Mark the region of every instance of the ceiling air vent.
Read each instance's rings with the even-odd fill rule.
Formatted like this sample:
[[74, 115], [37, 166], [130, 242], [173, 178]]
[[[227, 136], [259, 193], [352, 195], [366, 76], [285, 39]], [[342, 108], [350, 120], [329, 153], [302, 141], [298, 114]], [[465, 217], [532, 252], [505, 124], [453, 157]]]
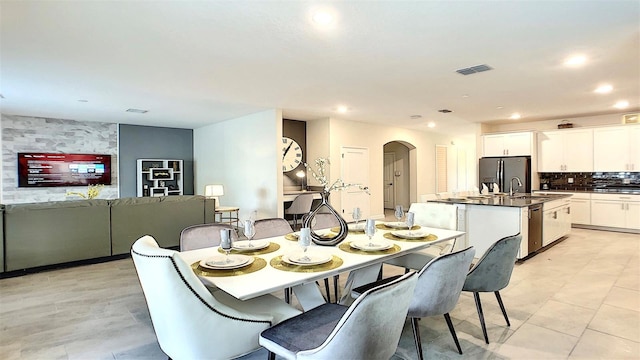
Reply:
[[438, 112], [445, 113], [450, 113], [454, 111], [447, 109], [440, 109], [442, 110], [438, 110]]
[[139, 113], [143, 114], [148, 112], [148, 110], [144, 110], [138, 109], [130, 108], [125, 111], [127, 112], [135, 113]]
[[472, 67], [456, 70], [457, 73], [464, 75], [468, 75], [485, 71], [492, 70], [493, 68], [485, 64], [481, 64], [483, 65], [477, 65]]

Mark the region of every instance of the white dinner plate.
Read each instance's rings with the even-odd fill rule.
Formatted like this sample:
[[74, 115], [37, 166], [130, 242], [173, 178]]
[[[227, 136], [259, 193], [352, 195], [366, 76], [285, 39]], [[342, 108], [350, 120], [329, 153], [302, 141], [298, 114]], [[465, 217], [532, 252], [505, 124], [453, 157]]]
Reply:
[[418, 239], [423, 238], [429, 235], [428, 233], [421, 231], [410, 230], [406, 230], [404, 231], [392, 231], [391, 234], [397, 237], [407, 239]]
[[200, 266], [205, 268], [218, 270], [229, 269], [233, 269], [249, 265], [254, 261], [254, 257], [250, 256], [237, 254], [233, 254], [228, 256], [229, 263], [227, 260], [226, 255], [215, 256], [210, 258], [205, 259], [200, 262]]
[[351, 231], [364, 231], [365, 227], [365, 223], [359, 223], [357, 224], [348, 224], [348, 229]]
[[287, 263], [294, 265], [309, 266], [322, 264], [331, 261], [332, 258], [331, 255], [323, 254], [318, 254], [306, 253], [306, 256], [310, 259], [306, 260], [302, 258], [305, 256], [303, 253], [297, 253], [292, 255], [283, 255], [282, 260]]
[[393, 228], [402, 229], [408, 229], [408, 227], [405, 222], [387, 222], [386, 221], [385, 226]]
[[359, 240], [355, 241], [352, 241], [350, 244], [351, 247], [359, 250], [368, 251], [374, 251], [385, 250], [393, 247], [393, 243], [386, 241], [381, 241], [383, 242], [377, 241], [371, 242], [368, 240]]
[[269, 246], [269, 241], [263, 240], [252, 240], [250, 244], [248, 240], [244, 240], [242, 241], [237, 241], [233, 242], [233, 249], [240, 251], [250, 251], [263, 249]]

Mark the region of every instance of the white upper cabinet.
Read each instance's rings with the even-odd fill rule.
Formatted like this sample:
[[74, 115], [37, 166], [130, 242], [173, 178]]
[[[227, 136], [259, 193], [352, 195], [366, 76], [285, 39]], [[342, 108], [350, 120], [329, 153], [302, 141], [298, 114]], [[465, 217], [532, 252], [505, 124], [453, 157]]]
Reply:
[[530, 156], [533, 152], [533, 132], [520, 132], [518, 133], [492, 134], [483, 136], [483, 156]]
[[594, 171], [640, 171], [640, 126], [634, 125], [628, 125], [626, 126], [620, 126], [594, 129]]
[[540, 133], [538, 137], [538, 172], [589, 172], [593, 171], [593, 129], [581, 129], [579, 130], [570, 130], [548, 131]]

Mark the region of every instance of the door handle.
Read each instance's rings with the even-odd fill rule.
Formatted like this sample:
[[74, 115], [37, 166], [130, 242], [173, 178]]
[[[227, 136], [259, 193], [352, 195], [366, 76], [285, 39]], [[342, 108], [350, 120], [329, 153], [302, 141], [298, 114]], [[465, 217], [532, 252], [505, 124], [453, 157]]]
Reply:
[[394, 184], [392, 183], [387, 184], [390, 186], [391, 186]]

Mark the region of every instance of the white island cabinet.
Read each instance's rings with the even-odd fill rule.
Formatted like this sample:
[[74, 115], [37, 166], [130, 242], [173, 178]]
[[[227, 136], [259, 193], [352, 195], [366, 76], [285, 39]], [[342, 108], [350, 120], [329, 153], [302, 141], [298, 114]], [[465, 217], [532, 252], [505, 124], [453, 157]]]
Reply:
[[476, 250], [476, 257], [481, 257], [493, 243], [505, 237], [520, 233], [522, 237], [521, 247], [517, 257], [519, 259], [526, 257], [528, 254], [528, 207], [493, 206], [475, 205], [466, 205], [466, 220], [467, 246], [473, 246]]
[[571, 200], [568, 198], [561, 199], [543, 203], [543, 218], [542, 245], [543, 247], [548, 245], [562, 237], [570, 233], [571, 227]]

